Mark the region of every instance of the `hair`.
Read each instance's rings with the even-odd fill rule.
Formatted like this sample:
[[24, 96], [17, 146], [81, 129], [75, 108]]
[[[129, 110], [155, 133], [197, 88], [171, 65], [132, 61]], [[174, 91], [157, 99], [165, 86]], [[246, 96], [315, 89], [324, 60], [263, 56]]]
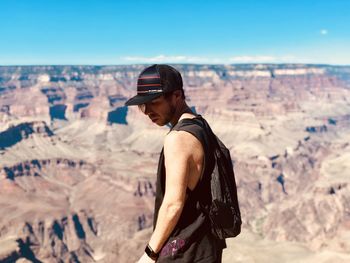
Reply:
[[[172, 91], [164, 93], [164, 97], [165, 99], [169, 99], [176, 90], [175, 90], [173, 91]], [[185, 100], [186, 98], [185, 93], [183, 89], [180, 89], [181, 93], [181, 98]]]

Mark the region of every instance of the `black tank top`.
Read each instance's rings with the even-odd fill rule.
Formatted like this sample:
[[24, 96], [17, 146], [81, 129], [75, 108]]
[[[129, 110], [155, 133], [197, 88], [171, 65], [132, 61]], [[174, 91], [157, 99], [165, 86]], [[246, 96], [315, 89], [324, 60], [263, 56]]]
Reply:
[[[210, 201], [210, 178], [214, 165], [214, 161], [213, 156], [208, 144], [208, 139], [206, 134], [201, 125], [201, 116], [197, 116], [192, 119], [182, 119], [170, 130], [183, 131], [188, 132], [195, 136], [201, 143], [203, 147], [205, 155], [205, 162], [204, 171], [200, 180], [192, 192], [187, 188], [187, 198], [181, 215], [178, 222], [170, 236], [163, 246], [158, 261], [162, 263], [171, 262], [191, 263], [195, 262], [210, 263], [217, 262], [217, 258], [226, 244], [224, 240], [218, 240], [211, 234], [209, 221], [200, 207], [198, 200], [201, 200], [202, 204]], [[154, 220], [153, 224], [155, 228], [159, 210], [163, 200], [165, 191], [165, 170], [163, 149], [162, 149], [159, 160], [157, 177], [155, 207]]]

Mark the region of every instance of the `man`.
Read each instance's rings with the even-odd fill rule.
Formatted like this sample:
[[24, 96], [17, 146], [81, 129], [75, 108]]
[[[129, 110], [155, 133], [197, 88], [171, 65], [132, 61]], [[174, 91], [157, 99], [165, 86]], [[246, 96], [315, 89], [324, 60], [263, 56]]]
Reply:
[[171, 131], [165, 136], [164, 145], [159, 160], [154, 219], [154, 230], [143, 255], [138, 262], [142, 263], [151, 262], [199, 262], [206, 263], [221, 262], [222, 249], [226, 246], [225, 241], [216, 239], [211, 233], [209, 220], [200, 207], [199, 201], [204, 203], [210, 199], [210, 185], [209, 180], [213, 167], [213, 158], [211, 150], [208, 144], [204, 129], [197, 123], [201, 121], [201, 117], [194, 114], [185, 101], [182, 78], [179, 72], [173, 67], [166, 65], [153, 65], [143, 70], [139, 76], [137, 84], [137, 95], [127, 101], [126, 106], [138, 105], [141, 111], [149, 117], [151, 121], [160, 126], [171, 124]]

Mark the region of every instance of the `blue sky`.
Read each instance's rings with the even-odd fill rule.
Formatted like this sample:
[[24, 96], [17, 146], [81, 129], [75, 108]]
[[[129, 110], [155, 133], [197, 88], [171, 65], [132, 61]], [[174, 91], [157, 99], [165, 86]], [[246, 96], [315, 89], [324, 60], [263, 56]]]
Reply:
[[178, 63], [232, 64], [237, 63], [316, 63], [350, 65], [350, 0], [263, 0], [256, 1], [246, 0], [218, 1], [162, 0], [137, 0], [69, 0], [0, 0], [0, 65], [69, 64], [98, 64]]

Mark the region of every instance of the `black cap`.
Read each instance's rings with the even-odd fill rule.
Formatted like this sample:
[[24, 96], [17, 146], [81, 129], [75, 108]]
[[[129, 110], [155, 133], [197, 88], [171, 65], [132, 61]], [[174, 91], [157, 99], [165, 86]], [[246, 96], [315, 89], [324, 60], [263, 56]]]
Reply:
[[183, 84], [181, 74], [174, 68], [168, 65], [163, 65], [155, 64], [149, 67], [148, 67], [141, 72], [138, 78], [137, 85], [137, 95], [128, 100], [125, 104], [127, 106], [143, 104], [149, 102], [165, 93], [177, 90], [183, 90]]

